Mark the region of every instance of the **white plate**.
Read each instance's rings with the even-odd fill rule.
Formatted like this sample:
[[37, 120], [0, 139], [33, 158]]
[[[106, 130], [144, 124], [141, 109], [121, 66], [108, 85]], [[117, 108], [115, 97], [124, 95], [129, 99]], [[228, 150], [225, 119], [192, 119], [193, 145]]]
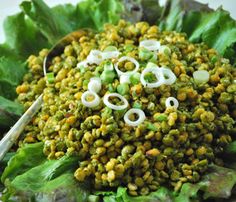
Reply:
[[[23, 1], [21, 0], [12, 0], [8, 1], [0, 0], [1, 1], [0, 6], [0, 42], [1, 44], [4, 40], [3, 27], [3, 22], [5, 17], [9, 15], [15, 14], [15, 13], [20, 11], [19, 4]], [[218, 8], [221, 5], [223, 5], [223, 8], [231, 13], [231, 16], [236, 19], [236, 4], [235, 0], [197, 0], [200, 2], [205, 3], [209, 3], [210, 7], [214, 8]], [[48, 0], [46, 1], [49, 6], [53, 6], [59, 4], [70, 3], [75, 4], [82, 0]], [[160, 0], [161, 2], [165, 2], [165, 0]]]

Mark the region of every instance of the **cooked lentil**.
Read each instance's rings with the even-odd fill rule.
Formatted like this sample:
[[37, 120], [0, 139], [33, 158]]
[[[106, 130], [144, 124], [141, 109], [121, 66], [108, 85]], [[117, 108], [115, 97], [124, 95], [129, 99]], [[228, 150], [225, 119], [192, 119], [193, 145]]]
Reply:
[[[145, 195], [157, 189], [161, 184], [168, 184], [178, 191], [184, 182], [197, 182], [207, 169], [210, 163], [221, 163], [217, 156], [232, 139], [236, 132], [235, 122], [236, 114], [236, 71], [226, 59], [220, 57], [214, 49], [209, 49], [204, 43], [194, 44], [188, 42], [186, 34], [166, 31], [160, 32], [157, 26], [151, 26], [144, 21], [133, 25], [122, 20], [116, 25], [106, 24], [103, 31], [99, 33], [90, 33], [65, 47], [64, 53], [54, 58], [50, 71], [54, 72], [55, 76], [54, 82], [46, 84], [43, 74], [43, 60], [49, 50], [43, 49], [38, 56], [33, 55], [28, 58], [29, 71], [24, 77], [24, 82], [17, 87], [18, 99], [27, 109], [41, 92], [43, 95], [44, 104], [42, 108], [29, 125], [25, 129], [23, 143], [44, 142], [44, 153], [51, 159], [57, 159], [65, 155], [76, 155], [80, 157], [80, 162], [74, 176], [79, 181], [83, 181], [90, 176], [96, 189], [107, 187], [115, 187], [122, 185], [127, 187], [131, 195]], [[112, 70], [103, 70], [109, 60], [114, 64], [118, 59], [105, 60], [99, 65], [92, 64], [86, 68], [75, 68], [78, 62], [84, 61], [91, 50], [103, 50], [111, 46], [116, 47], [122, 54], [118, 57], [127, 56], [132, 57], [140, 63], [140, 69], [131, 79], [131, 84], [120, 84], [117, 74]], [[88, 90], [89, 78], [101, 75], [102, 89], [98, 93], [101, 98], [107, 93], [119, 92], [129, 101], [129, 108], [118, 111], [113, 110], [105, 106], [102, 101], [96, 108], [87, 108], [81, 102], [82, 93]], [[174, 72], [177, 78], [176, 82], [170, 86], [164, 85], [158, 88], [144, 88], [139, 81], [141, 72], [149, 61], [168, 68]], [[145, 112], [146, 120], [136, 127], [131, 127], [124, 123], [123, 116], [130, 107], [141, 109]], [[145, 51], [139, 48], [139, 42], [146, 39], [158, 40], [164, 46], [166, 51], [155, 52]], [[210, 76], [208, 83], [194, 83], [193, 72], [198, 70], [207, 70]], [[166, 108], [165, 101], [171, 95], [179, 101], [178, 109], [171, 107]], [[135, 67], [127, 60], [118, 64], [121, 71], [130, 71]], [[110, 100], [117, 105], [122, 104], [118, 98]]]

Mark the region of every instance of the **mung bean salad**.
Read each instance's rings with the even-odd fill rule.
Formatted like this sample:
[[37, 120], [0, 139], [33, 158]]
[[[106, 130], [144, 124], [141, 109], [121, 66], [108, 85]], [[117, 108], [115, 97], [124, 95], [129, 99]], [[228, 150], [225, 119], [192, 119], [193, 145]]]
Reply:
[[31, 55], [28, 59], [29, 72], [24, 76], [23, 83], [17, 87], [18, 99], [27, 109], [42, 92], [44, 104], [41, 109], [29, 125], [25, 128], [24, 135], [19, 143], [32, 143], [40, 141], [44, 142], [44, 152], [48, 159], [58, 159], [65, 155], [79, 155], [80, 161], [74, 173], [75, 178], [81, 182], [89, 179], [93, 184], [94, 188], [99, 190], [109, 187], [117, 187], [121, 185], [127, 187], [130, 195], [144, 195], [156, 190], [163, 184], [173, 187], [177, 192], [185, 182], [198, 182], [211, 163], [222, 165], [223, 161], [218, 156], [227, 144], [231, 142], [236, 132], [235, 122], [236, 114], [236, 71], [227, 59], [222, 58], [214, 49], [210, 49], [203, 43], [193, 44], [188, 41], [186, 34], [169, 31], [161, 32], [157, 26], [151, 26], [145, 22], [140, 22], [132, 24], [122, 20], [117, 25], [105, 24], [103, 31], [97, 33], [89, 31], [77, 40], [66, 46], [62, 54], [54, 57], [46, 78], [43, 74], [43, 60], [49, 50], [43, 49], [37, 56]]

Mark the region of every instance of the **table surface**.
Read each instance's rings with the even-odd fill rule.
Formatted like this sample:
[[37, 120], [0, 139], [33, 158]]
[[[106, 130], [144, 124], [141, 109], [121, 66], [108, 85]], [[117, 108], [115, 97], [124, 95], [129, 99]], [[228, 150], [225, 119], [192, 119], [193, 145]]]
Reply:
[[[9, 15], [15, 14], [15, 13], [20, 11], [19, 4], [23, 1], [21, 0], [12, 0], [8, 1], [1, 1], [0, 6], [0, 42], [1, 44], [4, 40], [3, 27], [3, 22], [5, 17]], [[233, 18], [236, 19], [236, 1], [234, 0], [196, 0], [203, 3], [208, 3], [210, 7], [215, 9], [222, 5], [225, 10], [228, 10]], [[75, 4], [81, 0], [45, 0], [49, 6], [54, 6], [58, 4], [70, 3]], [[166, 0], [161, 0], [159, 1], [163, 4], [165, 1]]]

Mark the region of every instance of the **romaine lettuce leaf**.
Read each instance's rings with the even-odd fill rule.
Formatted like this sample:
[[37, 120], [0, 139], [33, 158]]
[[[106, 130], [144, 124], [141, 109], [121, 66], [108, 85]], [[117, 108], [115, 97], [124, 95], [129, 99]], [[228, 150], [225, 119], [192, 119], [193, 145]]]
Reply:
[[[21, 115], [23, 111], [23, 107], [19, 104], [16, 102], [14, 102], [5, 98], [1, 96], [0, 97], [0, 126], [3, 127], [7, 127], [13, 124], [19, 117]], [[0, 133], [0, 135], [4, 135], [2, 134]]]
[[49, 45], [46, 39], [37, 29], [32, 23], [29, 19], [25, 19], [25, 16], [22, 12], [15, 15], [7, 17], [4, 22], [4, 27], [6, 42], [0, 45], [0, 110], [0, 128], [6, 128], [14, 124], [17, 119], [22, 114], [23, 110], [21, 105], [14, 101], [17, 95], [15, 91], [16, 86], [20, 84], [24, 75], [27, 71], [25, 60], [31, 54], [37, 53], [41, 49]]
[[4, 182], [7, 178], [11, 180], [15, 178], [16, 176], [21, 174], [34, 167], [46, 161], [46, 157], [43, 153], [43, 143], [41, 142], [39, 143], [31, 144], [27, 144], [25, 145], [17, 151], [16, 155], [13, 156], [8, 162], [8, 164], [1, 177], [1, 181]]
[[119, 1], [115, 0], [101, 0], [97, 1], [89, 0], [79, 3], [75, 7], [69, 4], [62, 6], [57, 6], [51, 9], [41, 0], [32, 0], [30, 1], [23, 1], [20, 6], [26, 15], [33, 21], [34, 25], [38, 27], [42, 34], [47, 38], [51, 45], [55, 44], [60, 38], [71, 32], [83, 27], [95, 28], [97, 30], [101, 30], [104, 23], [117, 23], [120, 18], [120, 14], [123, 10], [123, 6]]
[[[0, 176], [1, 176], [4, 170], [7, 165], [8, 161], [15, 155], [15, 152], [8, 152], [4, 157], [1, 162], [0, 167]], [[4, 189], [4, 187], [3, 182], [2, 184], [0, 180], [0, 194]]]
[[[23, 12], [18, 13], [18, 14], [10, 16], [7, 17], [4, 22], [4, 29], [6, 41], [6, 44], [10, 47], [14, 54], [16, 54], [19, 59], [20, 57], [23, 61], [24, 60], [31, 54], [33, 54], [37, 53], [40, 49], [49, 47], [49, 44], [44, 36], [40, 33], [38, 29], [33, 23], [30, 19], [26, 19], [26, 17]], [[9, 55], [5, 55], [6, 57]]]
[[0, 96], [2, 96], [8, 99], [13, 99], [17, 96], [16, 95], [15, 89], [19, 83], [20, 82], [21, 82], [23, 77], [26, 72], [26, 65], [18, 61], [12, 61], [12, 59], [4, 57], [1, 57], [0, 60]]
[[53, 201], [54, 199], [58, 199], [66, 201], [85, 201], [89, 195], [89, 189], [88, 185], [84, 184], [79, 184], [74, 178], [73, 174], [75, 167], [78, 163], [78, 158], [76, 157], [65, 156], [58, 160], [47, 160], [42, 152], [43, 148], [43, 142], [39, 143], [25, 145], [19, 149], [17, 153], [9, 160], [7, 168], [4, 171], [2, 177], [2, 181], [6, 187], [6, 189], [1, 200], [6, 201], [12, 200], [15, 201], [22, 201], [30, 199], [36, 201]]

